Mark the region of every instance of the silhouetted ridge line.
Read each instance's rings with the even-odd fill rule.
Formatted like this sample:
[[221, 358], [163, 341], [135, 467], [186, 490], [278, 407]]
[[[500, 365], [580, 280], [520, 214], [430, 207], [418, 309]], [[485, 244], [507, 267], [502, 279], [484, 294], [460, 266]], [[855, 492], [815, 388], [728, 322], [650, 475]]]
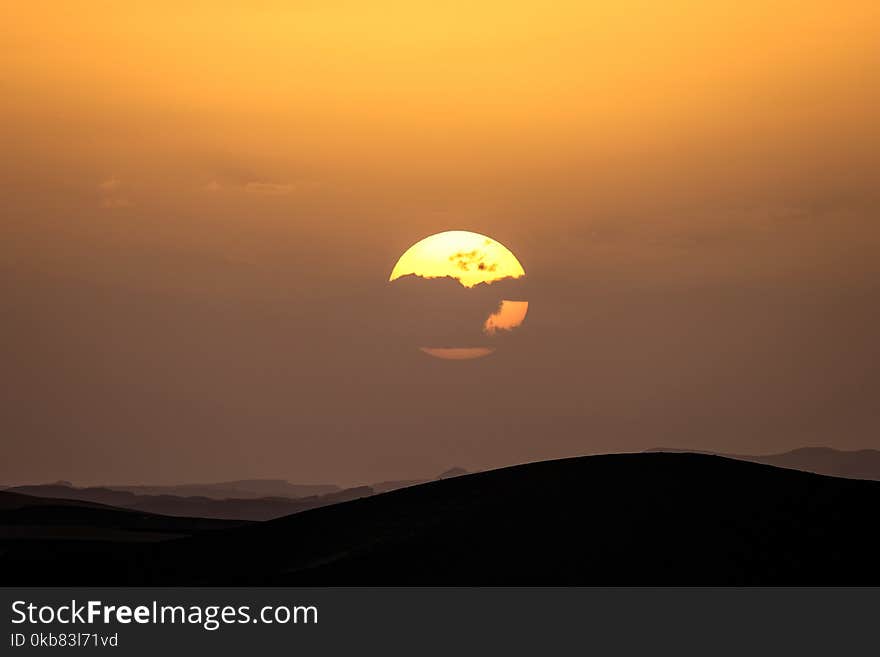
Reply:
[[76, 554], [77, 568], [70, 568], [71, 556], [55, 549], [53, 559], [27, 570], [16, 555], [8, 553], [0, 560], [4, 575], [31, 584], [38, 576], [55, 583], [120, 584], [435, 585], [586, 584], [626, 585], [651, 584], [880, 584], [876, 514], [880, 504], [880, 482], [834, 478], [709, 455], [657, 453], [594, 456], [533, 463], [425, 483], [245, 527], [85, 556]]
[[36, 497], [62, 498], [109, 505], [134, 510], [165, 515], [236, 520], [265, 520], [373, 494], [373, 490], [366, 486], [351, 488], [321, 495], [295, 498], [276, 497], [215, 499], [201, 496], [181, 496], [157, 494], [142, 494], [102, 487], [75, 488], [70, 486], [48, 485], [22, 486], [11, 488], [7, 492], [15, 492]]
[[[880, 450], [868, 450], [845, 451], [826, 447], [804, 447], [781, 453], [766, 455], [745, 455], [718, 453], [718, 455], [741, 460], [839, 477], [876, 480], [880, 480]], [[660, 447], [645, 451], [649, 452], [689, 453], [715, 454], [714, 452]]]

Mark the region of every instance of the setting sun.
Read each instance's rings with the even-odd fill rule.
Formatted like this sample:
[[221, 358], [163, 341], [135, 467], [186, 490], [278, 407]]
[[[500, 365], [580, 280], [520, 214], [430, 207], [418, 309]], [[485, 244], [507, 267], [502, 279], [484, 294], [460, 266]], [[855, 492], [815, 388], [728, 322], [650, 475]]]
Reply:
[[[422, 239], [409, 248], [398, 260], [389, 277], [389, 283], [400, 279], [407, 282], [402, 289], [416, 292], [408, 299], [400, 298], [399, 303], [416, 303], [410, 320], [420, 327], [413, 332], [425, 339], [418, 348], [424, 353], [444, 360], [470, 360], [484, 357], [497, 350], [486, 342], [496, 343], [502, 334], [508, 334], [523, 323], [529, 307], [528, 301], [504, 299], [509, 294], [522, 295], [521, 279], [525, 277], [524, 269], [514, 254], [499, 242], [483, 234], [467, 231], [445, 231]], [[432, 299], [430, 307], [423, 306], [425, 299]]]
[[481, 283], [489, 283], [506, 278], [519, 278], [525, 275], [524, 269], [511, 251], [498, 242], [484, 235], [468, 231], [447, 231], [427, 237], [413, 245], [400, 257], [389, 278], [389, 282], [406, 275], [415, 275], [426, 278], [452, 277], [466, 287], [472, 287]]

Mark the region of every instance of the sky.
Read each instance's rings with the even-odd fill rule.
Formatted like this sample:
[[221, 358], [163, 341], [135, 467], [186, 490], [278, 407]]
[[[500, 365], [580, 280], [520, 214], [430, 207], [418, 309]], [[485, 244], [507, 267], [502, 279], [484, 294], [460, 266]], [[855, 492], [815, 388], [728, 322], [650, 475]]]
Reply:
[[[880, 256], [880, 5], [873, 1], [698, 1], [536, 2], [257, 1], [125, 3], [33, 1], [5, 8], [0, 69], [0, 363], [1, 485], [68, 479], [80, 484], [167, 483], [265, 477], [344, 484], [432, 476], [454, 465], [474, 470], [548, 458], [666, 446], [740, 453], [768, 453], [811, 444], [848, 449], [880, 447]], [[474, 230], [507, 245], [526, 270], [528, 316], [504, 349], [477, 360], [440, 361], [413, 347], [408, 324], [386, 281], [401, 254], [422, 238], [446, 230]]]

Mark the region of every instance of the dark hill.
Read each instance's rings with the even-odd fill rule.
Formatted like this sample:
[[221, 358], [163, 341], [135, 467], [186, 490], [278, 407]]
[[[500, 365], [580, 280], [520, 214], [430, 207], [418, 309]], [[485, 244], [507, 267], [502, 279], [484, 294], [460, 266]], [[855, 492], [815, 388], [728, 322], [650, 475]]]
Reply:
[[296, 585], [657, 584], [880, 584], [877, 511], [880, 506], [880, 483], [828, 477], [706, 455], [657, 453], [596, 456], [535, 463], [437, 481], [246, 527], [114, 552], [89, 559], [80, 556], [76, 570], [62, 556], [29, 573], [5, 559], [2, 568], [22, 582], [101, 584], [285, 584]]
[[21, 509], [31, 507], [42, 507], [47, 505], [60, 506], [68, 506], [82, 508], [107, 508], [106, 505], [86, 501], [82, 501], [59, 498], [54, 498], [47, 496], [31, 496], [17, 492], [9, 491], [0, 491], [0, 511]]
[[371, 495], [374, 491], [368, 487], [345, 489], [320, 495], [295, 498], [277, 497], [215, 499], [202, 496], [183, 496], [163, 494], [141, 494], [104, 487], [92, 487], [80, 488], [62, 485], [33, 485], [8, 488], [9, 493], [19, 493], [33, 497], [57, 498], [109, 505], [154, 514], [232, 520], [265, 520], [285, 516], [305, 510]]
[[[413, 480], [396, 480], [379, 482], [369, 485], [375, 493], [383, 493], [432, 481], [431, 479], [417, 479]], [[456, 476], [467, 474], [467, 471], [460, 467], [454, 466], [438, 475], [434, 480], [439, 480]]]
[[[862, 479], [880, 480], [880, 451], [870, 449], [851, 451], [839, 450], [826, 447], [804, 447], [781, 453], [763, 455], [717, 454], [727, 457], [832, 476]], [[668, 448], [654, 448], [648, 452], [688, 452], [688, 450]]]
[[74, 541], [83, 542], [106, 541], [155, 541], [187, 536], [203, 531], [242, 526], [244, 522], [182, 517], [171, 517], [135, 511], [84, 501], [36, 497], [9, 492], [0, 492], [0, 538], [4, 550], [28, 552], [36, 545], [43, 546], [52, 541]]
[[445, 479], [454, 477], [461, 476], [468, 474], [467, 470], [457, 466], [456, 466], [449, 469], [438, 475], [437, 479]]
[[205, 497], [215, 499], [241, 499], [279, 497], [295, 499], [336, 493], [341, 490], [340, 486], [329, 484], [295, 484], [279, 479], [251, 479], [203, 484], [183, 484], [173, 485], [107, 486], [110, 490], [130, 492], [139, 495], [166, 495], [180, 497]]

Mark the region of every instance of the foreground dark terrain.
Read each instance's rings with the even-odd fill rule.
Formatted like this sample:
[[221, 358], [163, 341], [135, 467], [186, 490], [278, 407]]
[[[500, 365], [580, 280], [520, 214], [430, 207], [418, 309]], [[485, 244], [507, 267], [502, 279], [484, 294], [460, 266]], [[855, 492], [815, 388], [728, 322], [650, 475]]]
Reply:
[[244, 526], [248, 521], [168, 516], [128, 510], [86, 501], [29, 496], [3, 490], [0, 494], [0, 562], [5, 563], [11, 558], [24, 560], [22, 565], [28, 568], [31, 563], [38, 565], [62, 555], [67, 558], [72, 549], [87, 554], [102, 552], [107, 549], [122, 549], [124, 543], [156, 542], [189, 536], [202, 532]]
[[365, 584], [382, 585], [405, 584], [880, 584], [880, 568], [877, 517], [880, 506], [880, 482], [835, 478], [701, 454], [647, 453], [584, 457], [536, 463], [433, 482], [308, 511], [270, 521], [229, 528], [191, 527], [188, 537], [150, 542], [80, 541], [46, 538], [3, 539], [0, 574], [7, 584]]
[[40, 485], [36, 486], [23, 486], [7, 489], [4, 493], [16, 493], [36, 498], [60, 498], [87, 503], [96, 503], [150, 514], [230, 520], [268, 520], [373, 494], [373, 489], [365, 486], [298, 498], [272, 497], [256, 497], [216, 499], [204, 496], [185, 496], [161, 494], [140, 494], [100, 487], [79, 488], [55, 485]]

